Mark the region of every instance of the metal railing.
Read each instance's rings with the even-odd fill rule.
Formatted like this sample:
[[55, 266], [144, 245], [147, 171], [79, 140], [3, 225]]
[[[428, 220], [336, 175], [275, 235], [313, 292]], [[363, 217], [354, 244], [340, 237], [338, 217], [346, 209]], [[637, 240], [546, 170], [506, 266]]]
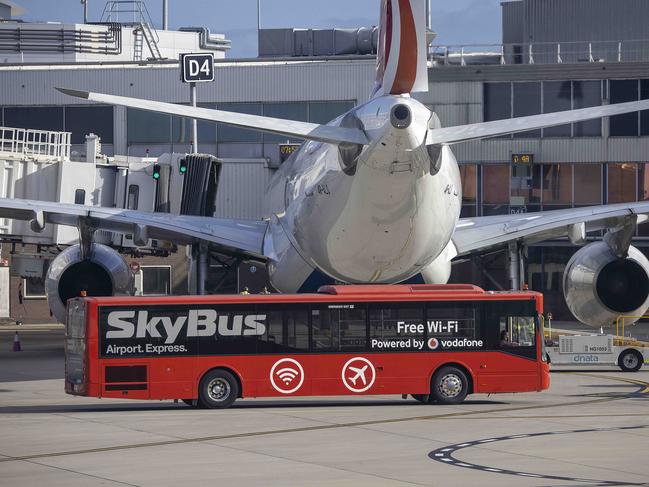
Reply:
[[559, 64], [608, 63], [638, 62], [649, 61], [649, 39], [644, 40], [577, 42], [534, 43], [524, 44], [483, 44], [461, 45], [432, 45], [429, 50], [429, 58], [435, 66], [499, 65], [536, 64]]
[[50, 158], [60, 160], [69, 160], [70, 154], [71, 132], [66, 132], [48, 131], [28, 129], [4, 127], [0, 127], [0, 155], [9, 155], [13, 157], [19, 157]]
[[153, 59], [162, 59], [158, 44], [160, 41], [159, 37], [145, 3], [140, 0], [111, 0], [106, 3], [101, 18], [101, 22], [112, 22], [135, 27], [134, 33], [136, 36], [134, 47], [134, 60], [142, 60], [142, 41], [146, 41], [148, 47], [151, 53]]

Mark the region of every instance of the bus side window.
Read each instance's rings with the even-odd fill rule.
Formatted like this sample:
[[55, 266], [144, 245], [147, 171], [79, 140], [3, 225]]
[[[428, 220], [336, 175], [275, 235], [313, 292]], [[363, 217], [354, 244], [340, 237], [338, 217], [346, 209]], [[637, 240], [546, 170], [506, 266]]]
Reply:
[[308, 315], [307, 310], [288, 310], [286, 313], [286, 322], [287, 326], [286, 331], [286, 339], [285, 343], [287, 347], [287, 351], [305, 352], [309, 351]]
[[315, 351], [338, 351], [340, 334], [339, 323], [336, 317], [332, 317], [329, 309], [323, 308], [317, 309], [312, 309], [311, 313], [312, 337], [312, 349]]
[[340, 351], [365, 351], [367, 343], [366, 308], [362, 305], [355, 305], [354, 309], [348, 309], [330, 310], [332, 314], [336, 314], [339, 321], [340, 339]]
[[[413, 303], [412, 307], [397, 307], [397, 305], [389, 306], [372, 306], [369, 313], [370, 333], [370, 338], [380, 340], [402, 340], [410, 338], [414, 338], [423, 339], [425, 336], [425, 326], [422, 306], [415, 306]], [[424, 327], [424, 332], [420, 333], [416, 332], [411, 332], [412, 328], [403, 329], [403, 324]], [[401, 322], [402, 327], [398, 326]]]
[[501, 348], [514, 347], [534, 347], [536, 343], [535, 320], [533, 316], [509, 316], [500, 318], [500, 344]]
[[258, 348], [258, 353], [273, 353], [285, 351], [284, 340], [283, 311], [271, 311], [266, 313], [266, 319], [265, 323], [266, 327], [265, 333], [259, 337]]

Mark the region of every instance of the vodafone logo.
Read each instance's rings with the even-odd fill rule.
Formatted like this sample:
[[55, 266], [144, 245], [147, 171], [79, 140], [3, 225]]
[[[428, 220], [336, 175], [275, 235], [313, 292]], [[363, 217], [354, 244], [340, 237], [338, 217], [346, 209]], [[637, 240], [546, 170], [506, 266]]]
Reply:
[[270, 381], [274, 389], [283, 394], [290, 394], [296, 392], [302, 385], [304, 381], [304, 371], [300, 363], [293, 359], [289, 358], [284, 358], [277, 361], [272, 367], [270, 371]]
[[371, 388], [375, 381], [376, 377], [375, 369], [372, 363], [367, 359], [363, 357], [354, 357], [347, 361], [343, 367], [342, 370], [341, 376], [343, 383], [349, 391], [359, 393], [364, 392]]
[[430, 338], [427, 343], [429, 348], [429, 349], [433, 350], [437, 349], [439, 345], [439, 341], [436, 338], [432, 337], [434, 338]]

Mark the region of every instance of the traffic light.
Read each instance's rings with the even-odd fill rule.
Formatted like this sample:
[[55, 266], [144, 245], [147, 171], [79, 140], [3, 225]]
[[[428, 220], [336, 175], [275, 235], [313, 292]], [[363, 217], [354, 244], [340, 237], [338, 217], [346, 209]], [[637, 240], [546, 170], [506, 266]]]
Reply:
[[155, 163], [153, 166], [153, 171], [152, 176], [155, 181], [159, 180], [161, 176], [161, 168], [160, 164]]
[[184, 158], [183, 158], [179, 160], [179, 171], [181, 175], [183, 175], [187, 173], [188, 169], [188, 164], [186, 159]]

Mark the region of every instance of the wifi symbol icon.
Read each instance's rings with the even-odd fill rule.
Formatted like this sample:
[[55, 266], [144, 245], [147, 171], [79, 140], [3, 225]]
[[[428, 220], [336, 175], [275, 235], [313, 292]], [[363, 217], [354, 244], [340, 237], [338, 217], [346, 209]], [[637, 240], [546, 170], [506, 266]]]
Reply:
[[303, 384], [305, 376], [303, 367], [297, 360], [290, 358], [283, 358], [274, 363], [270, 371], [269, 377], [272, 387], [278, 392], [282, 394], [290, 394], [298, 391]]
[[275, 373], [287, 386], [299, 375], [299, 371], [291, 368], [282, 368]]

